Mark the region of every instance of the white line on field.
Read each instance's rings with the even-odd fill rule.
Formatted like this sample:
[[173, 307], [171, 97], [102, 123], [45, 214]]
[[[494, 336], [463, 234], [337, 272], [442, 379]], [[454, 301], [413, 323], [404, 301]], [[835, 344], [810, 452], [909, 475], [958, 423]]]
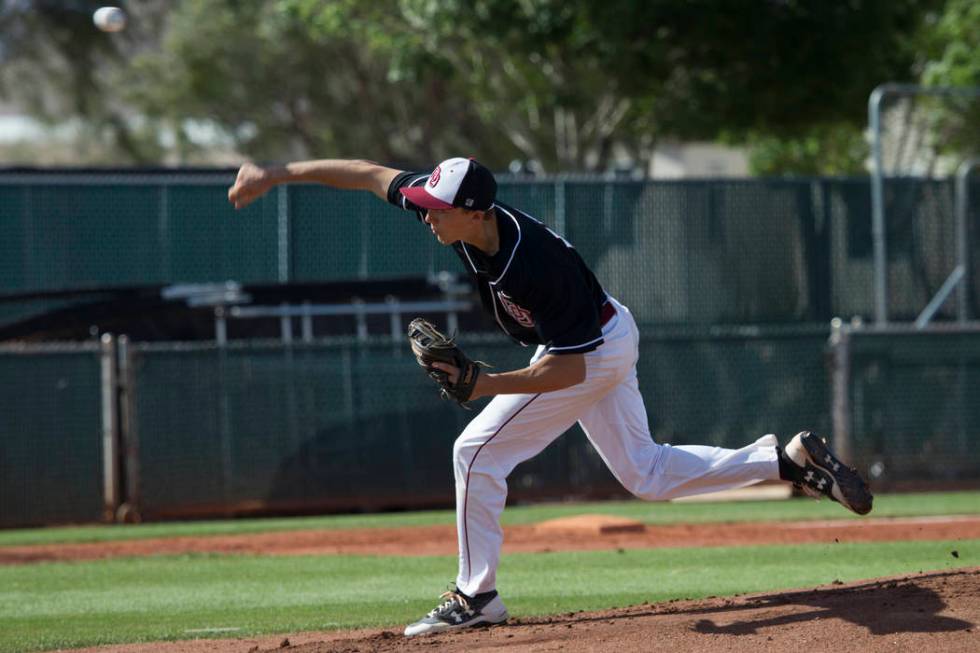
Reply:
[[242, 629], [238, 627], [211, 627], [209, 628], [190, 629], [183, 631], [186, 634], [207, 633], [230, 632], [240, 631]]

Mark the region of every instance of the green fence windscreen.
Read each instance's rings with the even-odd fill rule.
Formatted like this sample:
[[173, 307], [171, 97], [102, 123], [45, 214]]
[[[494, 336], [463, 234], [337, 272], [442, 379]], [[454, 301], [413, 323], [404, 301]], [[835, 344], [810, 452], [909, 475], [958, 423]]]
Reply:
[[[420, 372], [405, 343], [378, 338], [365, 344], [350, 340], [321, 340], [312, 344], [238, 343], [225, 347], [173, 343], [132, 345], [133, 433], [138, 440], [138, 497], [147, 518], [266, 509], [345, 510], [452, 505], [452, 441], [474, 415], [438, 398], [430, 381]], [[831, 395], [826, 329], [801, 327], [673, 329], [643, 326], [638, 374], [654, 438], [657, 442], [739, 447], [770, 431], [785, 439], [803, 428], [830, 435]], [[851, 331], [847, 390], [851, 461], [879, 487], [903, 484], [975, 481], [980, 472], [977, 436], [980, 431], [980, 332], [946, 327], [943, 332]], [[98, 520], [102, 510], [102, 434], [99, 350], [93, 344], [0, 349], [0, 386], [5, 387], [0, 414], [0, 526]], [[624, 494], [576, 426], [535, 458], [519, 466], [508, 480], [512, 500]], [[494, 336], [463, 338], [467, 351], [503, 370], [524, 365], [533, 352]]]
[[976, 481], [980, 476], [980, 359], [980, 332], [881, 334], [853, 331], [850, 336], [850, 372], [847, 384], [847, 397], [850, 404], [849, 430], [856, 464], [880, 484], [900, 485], [919, 481], [946, 482]]
[[[531, 181], [502, 176], [498, 187], [501, 200], [522, 208], [567, 237], [583, 255], [607, 290], [631, 306], [640, 322], [657, 324], [824, 323], [834, 316], [871, 315], [873, 263], [868, 179], [780, 179], [645, 181], [573, 178], [554, 178]], [[445, 269], [461, 270], [451, 251], [438, 245], [410, 214], [386, 205], [372, 195], [304, 184], [280, 187], [237, 213], [225, 199], [232, 174], [187, 173], [164, 175], [0, 175], [0, 293], [112, 285], [182, 282], [264, 282], [319, 281], [419, 276]], [[890, 178], [885, 185], [891, 314], [897, 319], [914, 319], [956, 265], [952, 181]], [[971, 300], [975, 315], [980, 294], [980, 239], [973, 238]], [[973, 234], [980, 220], [980, 179], [972, 178], [969, 220]], [[9, 306], [0, 311], [0, 320], [24, 314]], [[951, 317], [954, 302], [948, 302], [939, 317]]]
[[[255, 343], [221, 348], [206, 346], [136, 345], [134, 355], [137, 430], [140, 442], [141, 504], [146, 515], [180, 514], [186, 511], [267, 507], [364, 509], [401, 506], [452, 505], [452, 442], [474, 415], [438, 398], [431, 382], [420, 372], [405, 343], [378, 342], [366, 345], [320, 343], [300, 346]], [[736, 333], [690, 336], [656, 334], [652, 329], [641, 341], [640, 385], [646, 399], [654, 438], [662, 442], [741, 446], [770, 431], [787, 436], [803, 428], [829, 428], [827, 381], [823, 363], [826, 332], [808, 331], [793, 335]], [[623, 493], [577, 427], [538, 457], [516, 468], [509, 483], [512, 498]], [[464, 340], [469, 352], [503, 370], [525, 365], [533, 352], [497, 338]]]
[[95, 521], [101, 518], [103, 505], [102, 470], [102, 426], [99, 353], [97, 346], [74, 345], [69, 347], [0, 348], [0, 527], [65, 522]]

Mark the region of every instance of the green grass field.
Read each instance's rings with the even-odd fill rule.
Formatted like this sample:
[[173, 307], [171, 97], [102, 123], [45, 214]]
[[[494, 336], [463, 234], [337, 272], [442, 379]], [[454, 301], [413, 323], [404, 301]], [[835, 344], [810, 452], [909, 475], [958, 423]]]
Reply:
[[[151, 640], [238, 636], [353, 627], [398, 627], [428, 610], [455, 574], [455, 556], [403, 558], [364, 556], [317, 556], [287, 557], [188, 555], [0, 567], [0, 652], [11, 652]], [[980, 564], [980, 541], [692, 548], [506, 555], [499, 574], [499, 590], [515, 616], [597, 609], [656, 601], [804, 587], [825, 583]], [[12, 531], [0, 533], [0, 542], [5, 545], [274, 530], [452, 523], [452, 512], [431, 512], [332, 518], [257, 520]], [[646, 504], [638, 502], [512, 508], [505, 511], [508, 523], [524, 523], [573, 513], [600, 512], [634, 517], [651, 523], [847, 517], [837, 505], [795, 499], [781, 502], [710, 504]], [[900, 516], [980, 513], [980, 493], [881, 496], [874, 514]]]

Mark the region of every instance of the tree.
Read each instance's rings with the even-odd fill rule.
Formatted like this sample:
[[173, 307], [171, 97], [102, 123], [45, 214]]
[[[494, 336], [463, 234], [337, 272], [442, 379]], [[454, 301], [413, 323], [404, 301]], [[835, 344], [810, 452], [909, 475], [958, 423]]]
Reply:
[[[0, 89], [9, 93], [26, 78], [8, 73], [12, 61], [28, 72], [56, 60], [66, 71], [41, 86], [60, 102], [44, 114], [52, 118], [75, 115], [111, 134], [128, 160], [144, 161], [163, 156], [142, 130], [170, 129], [180, 161], [205, 160], [216, 141], [256, 158], [281, 159], [315, 156], [366, 156], [404, 165], [426, 165], [450, 153], [476, 154], [496, 169], [515, 159], [537, 161], [544, 170], [607, 170], [621, 159], [642, 170], [660, 139], [769, 138], [826, 132], [832, 124], [851, 128], [863, 120], [866, 95], [879, 80], [911, 78], [912, 38], [937, 0], [854, 0], [844, 3], [809, 0], [756, 0], [750, 4], [719, 0], [379, 0], [185, 0], [175, 5], [153, 0], [157, 8], [141, 39], [90, 34], [91, 48], [58, 40], [61, 17], [33, 26], [21, 12], [16, 21], [29, 27], [24, 39], [2, 35], [3, 78], [17, 78]], [[84, 101], [70, 102], [73, 81]], [[204, 127], [212, 140], [196, 137]]]
[[507, 156], [539, 160], [547, 170], [601, 170], [610, 166], [614, 147], [627, 152], [634, 161], [645, 162], [657, 140], [665, 138], [714, 138], [721, 134], [794, 134], [816, 123], [855, 123], [863, 118], [867, 93], [879, 79], [908, 75], [913, 56], [906, 44], [932, 3], [915, 0], [858, 0], [848, 3], [769, 1], [753, 3], [754, 11], [746, 11], [746, 4], [714, 0], [679, 2], [672, 0], [472, 0], [389, 0], [365, 6], [352, 0], [324, 4], [313, 0], [283, 0], [283, 4], [309, 21], [313, 30], [328, 40], [356, 33], [368, 49], [388, 61], [389, 78], [411, 81], [416, 90], [438, 83], [453, 97], [463, 98], [479, 120], [465, 129], [496, 130], [511, 146]]
[[[980, 4], [970, 0], [948, 0], [940, 17], [929, 25], [924, 40], [932, 55], [924, 67], [921, 79], [924, 84], [936, 86], [965, 87], [980, 88]], [[959, 99], [946, 101], [936, 113], [935, 126], [940, 135], [936, 140], [943, 145], [942, 152], [977, 156], [980, 151], [980, 102], [976, 99]]]
[[134, 119], [131, 111], [120, 98], [120, 72], [133, 52], [142, 47], [152, 47], [153, 33], [143, 27], [154, 22], [166, 3], [162, 0], [148, 0], [138, 4], [137, 19], [125, 32], [111, 35], [100, 31], [92, 24], [92, 13], [103, 3], [87, 0], [58, 1], [54, 0], [9, 0], [0, 5], [0, 99], [14, 102], [40, 122], [53, 126], [74, 122], [77, 126], [75, 149], [85, 148], [77, 160], [92, 162], [126, 161], [136, 163], [156, 162], [162, 154], [155, 126]]
[[869, 149], [863, 130], [853, 124], [844, 123], [822, 124], [807, 128], [792, 136], [754, 135], [747, 142], [749, 149], [749, 166], [751, 174], [760, 176], [795, 175], [818, 176], [824, 175], [841, 176], [861, 175], [865, 173], [865, 164], [869, 154]]
[[[887, 70], [879, 71], [880, 77], [869, 79], [868, 95], [873, 87], [888, 81], [910, 82], [928, 86], [961, 87], [980, 87], [980, 5], [970, 0], [949, 0], [924, 4], [918, 30], [905, 31], [903, 50], [915, 55], [907, 76], [887, 74]], [[938, 167], [940, 154], [953, 155], [953, 164], [964, 156], [980, 152], [980, 102], [963, 98], [919, 96], [900, 106], [898, 115], [904, 123], [890, 165], [908, 174], [916, 166], [928, 173], [949, 172]], [[813, 126], [795, 137], [756, 133], [749, 139], [753, 172], [760, 174], [789, 173], [800, 174], [856, 174], [864, 170], [863, 162], [870, 156], [868, 144], [859, 140], [857, 128], [864, 125], [864, 117], [855, 112], [855, 119], [842, 123]]]

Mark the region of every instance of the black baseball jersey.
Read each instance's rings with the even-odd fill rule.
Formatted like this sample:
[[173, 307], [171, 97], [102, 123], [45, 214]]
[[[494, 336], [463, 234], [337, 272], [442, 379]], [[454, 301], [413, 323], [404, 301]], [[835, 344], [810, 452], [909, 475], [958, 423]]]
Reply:
[[[479, 289], [483, 306], [504, 332], [522, 344], [543, 344], [551, 354], [582, 353], [594, 350], [603, 342], [600, 321], [601, 308], [607, 296], [594, 275], [571, 245], [536, 219], [496, 200], [495, 206], [500, 242], [499, 251], [490, 257], [476, 247], [462, 242], [453, 243], [452, 247]], [[399, 192], [400, 188], [424, 185], [429, 178], [429, 174], [404, 172], [395, 177], [387, 191], [388, 202], [415, 213], [421, 222], [427, 210], [413, 204]]]

